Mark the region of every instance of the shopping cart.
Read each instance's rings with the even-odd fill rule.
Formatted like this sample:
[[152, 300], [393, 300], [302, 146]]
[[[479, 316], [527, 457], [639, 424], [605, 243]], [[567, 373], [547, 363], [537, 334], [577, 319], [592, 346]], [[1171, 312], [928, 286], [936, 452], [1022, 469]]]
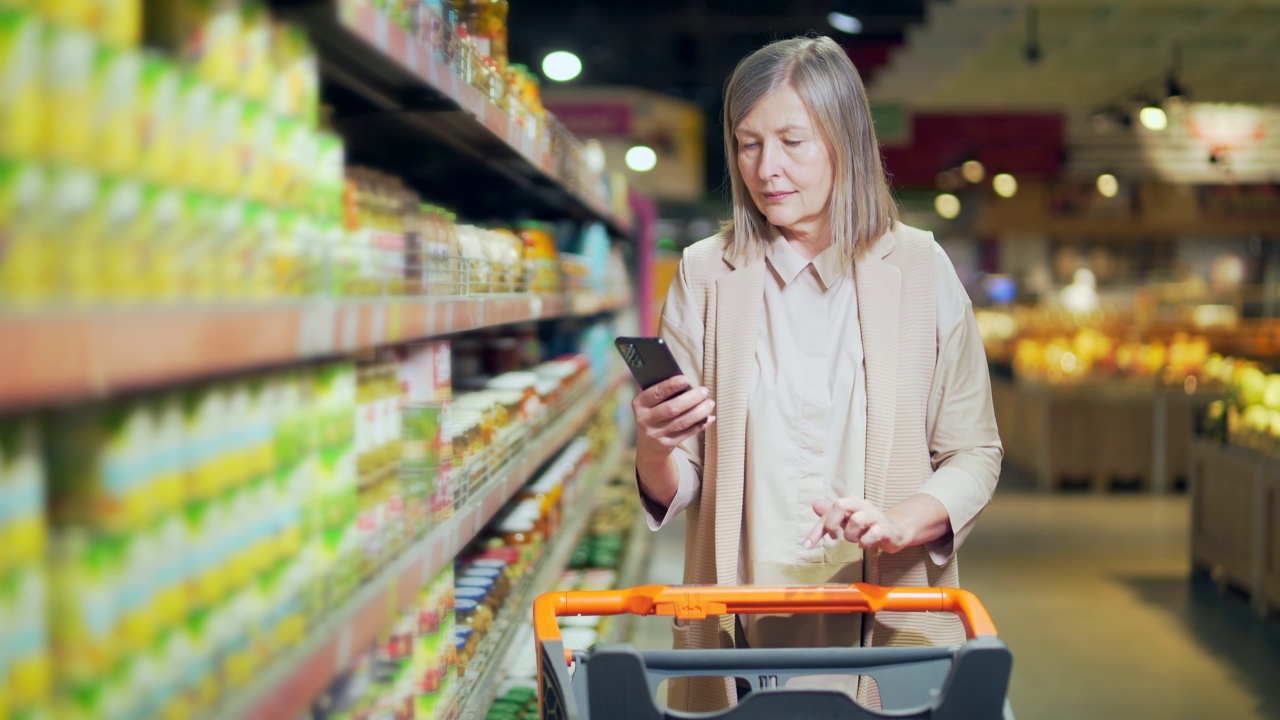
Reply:
[[[719, 676], [753, 679], [754, 687], [736, 706], [719, 713], [695, 717], [716, 720], [834, 719], [1009, 720], [1013, 717], [1006, 698], [1012, 660], [1008, 647], [996, 637], [996, 630], [986, 610], [972, 593], [954, 588], [887, 588], [862, 583], [846, 586], [790, 587], [645, 586], [614, 591], [545, 593], [534, 602], [534, 620], [539, 672], [539, 701], [543, 720], [677, 720], [694, 716], [660, 707], [655, 698], [660, 682], [676, 677]], [[681, 650], [640, 652], [630, 645], [599, 645], [587, 652], [565, 650], [557, 620], [559, 616], [624, 614], [672, 616], [680, 620], [695, 620], [724, 614], [883, 612], [952, 612], [960, 617], [969, 640], [954, 647]], [[786, 682], [794, 677], [832, 674], [869, 675], [876, 680], [883, 709], [865, 709], [846, 694], [829, 690], [785, 689]]]

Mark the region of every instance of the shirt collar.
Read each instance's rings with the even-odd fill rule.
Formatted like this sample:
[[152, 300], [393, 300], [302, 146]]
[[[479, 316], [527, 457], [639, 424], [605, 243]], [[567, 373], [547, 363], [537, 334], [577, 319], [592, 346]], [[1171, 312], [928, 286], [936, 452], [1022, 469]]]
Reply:
[[766, 256], [785, 286], [793, 281], [812, 263], [825, 288], [830, 289], [842, 278], [846, 269], [841, 261], [838, 249], [833, 245], [820, 252], [812, 261], [806, 259], [780, 235], [776, 235], [766, 244]]

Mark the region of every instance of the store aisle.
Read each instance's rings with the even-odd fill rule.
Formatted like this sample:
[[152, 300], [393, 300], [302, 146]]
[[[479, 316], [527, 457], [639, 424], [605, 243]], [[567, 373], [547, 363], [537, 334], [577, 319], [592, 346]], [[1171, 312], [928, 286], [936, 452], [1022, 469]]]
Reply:
[[[1136, 718], [1245, 720], [1280, 717], [1280, 622], [1260, 623], [1239, 596], [1220, 597], [1207, 581], [1188, 581], [1188, 499], [1131, 495], [1044, 495], [1005, 490], [988, 508], [963, 553], [962, 581], [982, 598], [1016, 657], [1011, 695], [1019, 720]], [[648, 581], [669, 583], [681, 580], [683, 524], [674, 524], [656, 537]], [[648, 618], [633, 641], [641, 647], [670, 647], [666, 625]]]

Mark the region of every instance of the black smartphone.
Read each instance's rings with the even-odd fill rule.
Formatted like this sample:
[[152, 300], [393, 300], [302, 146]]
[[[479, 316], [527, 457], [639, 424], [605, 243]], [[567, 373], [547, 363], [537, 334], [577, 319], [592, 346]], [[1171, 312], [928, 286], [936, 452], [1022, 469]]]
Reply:
[[[620, 337], [615, 339], [615, 344], [633, 376], [643, 391], [663, 381], [683, 373], [667, 345], [661, 338], [639, 337]], [[679, 395], [685, 390], [681, 390], [671, 396]]]

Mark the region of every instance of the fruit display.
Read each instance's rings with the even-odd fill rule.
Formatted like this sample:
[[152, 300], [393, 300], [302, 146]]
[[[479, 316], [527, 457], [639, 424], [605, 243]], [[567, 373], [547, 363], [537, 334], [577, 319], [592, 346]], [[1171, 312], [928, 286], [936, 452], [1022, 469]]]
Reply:
[[1216, 358], [1210, 364], [1212, 373], [1227, 390], [1226, 397], [1209, 404], [1202, 425], [1204, 434], [1212, 439], [1259, 451], [1268, 455], [1280, 457], [1280, 373], [1270, 373], [1260, 363], [1232, 358]]

